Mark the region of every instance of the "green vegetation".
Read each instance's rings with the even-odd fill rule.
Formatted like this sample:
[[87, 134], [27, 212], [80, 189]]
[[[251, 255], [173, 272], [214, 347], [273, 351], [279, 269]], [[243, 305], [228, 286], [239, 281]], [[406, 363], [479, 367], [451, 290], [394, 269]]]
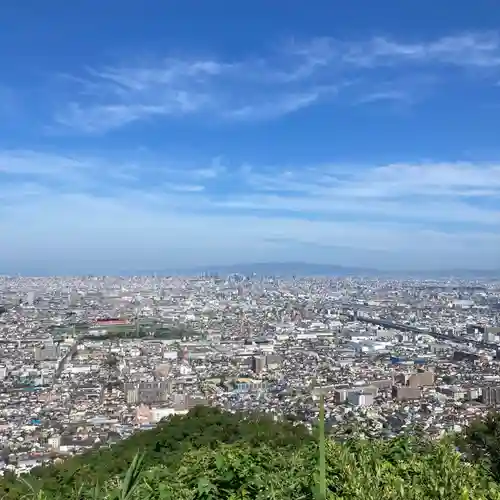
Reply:
[[[97, 327], [88, 323], [79, 323], [68, 326], [55, 326], [49, 327], [50, 333], [55, 340], [60, 340], [71, 334], [83, 340], [99, 340], [135, 338], [143, 338], [148, 337], [156, 339], [175, 340], [193, 336], [198, 337], [201, 335], [188, 325], [180, 323], [172, 324], [166, 324], [160, 323], [154, 320], [142, 319], [138, 319], [136, 322], [123, 324], [110, 324]], [[106, 333], [95, 335], [87, 333], [95, 328], [102, 328], [106, 330]]]
[[0, 484], [0, 498], [11, 499], [30, 498], [62, 500], [107, 499], [152, 500], [175, 499], [260, 499], [289, 500], [299, 499], [388, 500], [500, 500], [500, 487], [495, 480], [499, 471], [500, 417], [492, 415], [484, 422], [474, 423], [465, 434], [456, 438], [467, 459], [456, 451], [453, 436], [435, 443], [419, 437], [405, 437], [389, 440], [366, 440], [354, 438], [340, 444], [324, 437], [324, 426], [321, 418], [317, 432], [311, 434], [303, 426], [284, 421], [279, 423], [264, 415], [232, 414], [209, 408], [197, 407], [184, 417], [172, 417], [152, 430], [141, 432], [111, 447], [89, 452], [56, 465], [37, 468], [21, 480], [6, 476]]
[[[159, 465], [174, 469], [179, 465], [184, 454], [194, 449], [213, 449], [223, 444], [244, 443], [251, 447], [258, 447], [263, 443], [280, 450], [299, 448], [313, 439], [306, 428], [289, 424], [275, 422], [271, 419], [258, 415], [232, 414], [205, 407], [196, 407], [186, 417], [175, 416], [160, 424], [154, 429], [136, 433], [131, 437], [108, 448], [103, 448], [74, 457], [58, 465], [35, 468], [28, 480], [36, 490], [43, 488], [53, 499], [57, 493], [65, 493], [67, 498], [71, 498], [69, 492], [81, 486], [97, 483], [103, 485], [108, 479], [124, 473], [127, 469], [137, 453], [143, 454], [143, 468], [149, 469]], [[0, 498], [18, 498], [27, 491], [27, 485], [7, 477], [0, 485]]]
[[456, 443], [467, 459], [472, 462], [477, 463], [486, 470], [493, 479], [500, 484], [500, 413], [490, 413], [486, 418], [477, 420], [470, 425], [462, 435], [457, 436]]
[[125, 325], [125, 328], [120, 328], [108, 329], [107, 333], [103, 334], [95, 335], [86, 334], [82, 336], [82, 340], [100, 340], [123, 339], [130, 339], [145, 338], [169, 340], [177, 340], [186, 337], [194, 336], [198, 335], [195, 331], [182, 326], [177, 326], [156, 328], [146, 328], [142, 326], [136, 328], [132, 325]]

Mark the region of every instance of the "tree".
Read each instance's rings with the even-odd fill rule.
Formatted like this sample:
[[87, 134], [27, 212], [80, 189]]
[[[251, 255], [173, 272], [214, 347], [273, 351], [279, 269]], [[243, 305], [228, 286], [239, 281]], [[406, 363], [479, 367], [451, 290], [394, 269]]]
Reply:
[[484, 418], [473, 421], [468, 427], [463, 434], [456, 436], [456, 443], [460, 451], [470, 460], [478, 463], [487, 469], [494, 479], [500, 482], [500, 414], [495, 412], [491, 412]]
[[484, 423], [475, 423], [461, 439], [473, 459], [479, 459], [479, 464], [467, 463], [455, 449], [455, 444], [446, 439], [435, 442], [419, 437], [404, 436], [387, 440], [353, 437], [342, 443], [325, 438], [322, 431], [314, 435], [301, 425], [294, 425], [286, 421], [275, 421], [260, 413], [227, 413], [210, 407], [197, 407], [184, 416], [172, 416], [152, 430], [140, 432], [110, 447], [91, 451], [56, 464], [36, 468], [21, 481], [8, 473], [0, 480], [0, 497], [9, 500], [24, 498], [67, 500], [126, 498], [130, 500], [205, 499], [295, 499], [314, 500], [316, 491], [324, 498], [338, 500], [500, 500], [500, 486], [491, 482], [487, 469], [480, 464], [486, 456], [493, 466], [495, 462], [494, 448], [500, 426], [498, 416], [492, 415]]

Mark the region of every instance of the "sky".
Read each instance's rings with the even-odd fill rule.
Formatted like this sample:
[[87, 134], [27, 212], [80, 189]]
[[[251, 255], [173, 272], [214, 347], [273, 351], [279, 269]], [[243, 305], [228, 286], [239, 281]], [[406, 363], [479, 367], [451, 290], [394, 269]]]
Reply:
[[295, 261], [400, 270], [473, 269], [500, 269], [500, 10], [495, 0], [470, 2], [414, 0], [240, 0], [120, 0], [69, 2], [65, 0], [2, 0], [0, 12], [0, 273], [118, 273], [140, 269], [159, 270], [254, 262]]

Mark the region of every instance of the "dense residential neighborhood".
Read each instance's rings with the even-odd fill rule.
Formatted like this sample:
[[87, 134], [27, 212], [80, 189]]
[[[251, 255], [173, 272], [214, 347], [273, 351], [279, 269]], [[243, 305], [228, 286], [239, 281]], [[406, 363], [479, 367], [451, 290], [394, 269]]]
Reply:
[[371, 437], [392, 437], [412, 429], [437, 438], [447, 431], [460, 431], [469, 422], [500, 403], [500, 285], [491, 281], [405, 281], [353, 278], [261, 278], [233, 274], [227, 277], [207, 276], [192, 278], [168, 277], [0, 278], [0, 301], [5, 310], [0, 316], [1, 367], [0, 428], [2, 471], [25, 472], [38, 465], [121, 440], [174, 414], [184, 414], [197, 405], [212, 406], [232, 411], [256, 410], [311, 426], [318, 420], [320, 394], [325, 397], [325, 416], [328, 429], [337, 436], [354, 432]]

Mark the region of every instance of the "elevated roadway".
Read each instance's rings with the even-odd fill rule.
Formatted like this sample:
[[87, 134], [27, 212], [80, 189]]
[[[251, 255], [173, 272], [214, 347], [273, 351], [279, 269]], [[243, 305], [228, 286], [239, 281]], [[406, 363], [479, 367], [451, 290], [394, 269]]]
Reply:
[[59, 362], [54, 375], [54, 381], [56, 381], [60, 376], [67, 362], [71, 360], [76, 353], [80, 344], [85, 338], [82, 336], [75, 340], [75, 342], [70, 349]]
[[495, 350], [500, 348], [500, 345], [497, 344], [480, 341], [438, 333], [431, 330], [400, 323], [397, 323], [390, 320], [368, 317], [363, 315], [351, 314], [343, 314], [353, 321], [359, 321], [389, 329], [392, 329], [404, 332], [429, 335], [440, 341], [451, 341], [456, 343], [469, 344], [479, 349], [490, 349]]

